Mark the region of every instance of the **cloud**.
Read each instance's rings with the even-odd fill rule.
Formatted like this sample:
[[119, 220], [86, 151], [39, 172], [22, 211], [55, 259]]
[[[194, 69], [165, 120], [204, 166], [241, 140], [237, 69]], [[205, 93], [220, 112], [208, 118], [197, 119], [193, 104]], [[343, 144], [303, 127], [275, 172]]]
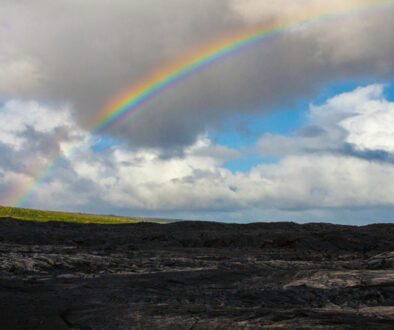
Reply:
[[[390, 162], [381, 162], [379, 158], [354, 153], [361, 146], [348, 139], [353, 135], [346, 127], [347, 120], [351, 119], [361, 123], [370, 119], [363, 114], [378, 114], [382, 117], [381, 126], [386, 126], [384, 119], [392, 112], [392, 104], [384, 98], [384, 85], [370, 85], [332, 98], [320, 106], [310, 106], [310, 123], [301, 130], [302, 134], [291, 137], [278, 136], [264, 137], [257, 143], [260, 148], [263, 141], [274, 150], [283, 150], [276, 154], [281, 160], [276, 164], [261, 164], [245, 173], [233, 173], [222, 167], [225, 159], [215, 158], [220, 153], [211, 151], [205, 159], [200, 157], [205, 154], [202, 150], [214, 150], [218, 148], [205, 138], [187, 150], [182, 158], [164, 160], [149, 153], [130, 155], [128, 151], [114, 151], [119, 164], [128, 164], [118, 168], [121, 178], [127, 178], [123, 181], [125, 191], [134, 187], [133, 191], [128, 190], [132, 198], [137, 198], [136, 207], [162, 211], [173, 211], [186, 210], [198, 212], [205, 211], [231, 211], [251, 209], [276, 209], [285, 212], [298, 210], [303, 212], [307, 210], [386, 206], [394, 203], [392, 187], [386, 184], [394, 178], [394, 164]], [[226, 150], [229, 160], [237, 155], [231, 151]], [[370, 156], [381, 151], [372, 148], [368, 150]], [[353, 146], [352, 152], [345, 147], [349, 145]], [[118, 206], [126, 207], [122, 202]]]
[[[379, 158], [371, 156], [380, 152], [389, 152], [390, 149], [381, 149], [381, 145], [374, 141], [368, 125], [364, 132], [370, 144], [368, 151], [370, 156], [354, 153], [364, 144], [354, 143], [351, 139], [353, 132], [346, 124], [350, 119], [355, 121], [362, 127], [370, 120], [370, 116], [382, 118], [378, 121], [382, 128], [388, 127], [385, 119], [391, 115], [393, 103], [384, 98], [384, 85], [370, 85], [332, 98], [320, 106], [310, 106], [310, 125], [300, 130], [302, 134], [291, 137], [266, 135], [259, 141], [258, 146], [263, 156], [277, 155], [282, 159], [276, 164], [264, 164], [257, 166], [247, 173], [234, 173], [218, 168], [209, 168], [204, 171], [194, 171], [161, 183], [149, 185], [147, 198], [153, 207], [175, 209], [191, 209], [198, 201], [196, 208], [229, 210], [251, 208], [274, 208], [280, 210], [299, 210], [373, 207], [393, 205], [392, 186], [385, 184], [394, 178], [394, 163], [381, 162]], [[391, 126], [385, 133], [389, 135], [394, 131]], [[377, 132], [381, 131], [380, 126], [373, 126]], [[348, 145], [354, 146], [352, 150], [346, 149]], [[182, 198], [176, 198], [180, 191]], [[380, 149], [373, 149], [377, 144]], [[381, 138], [376, 136], [377, 142]]]
[[[315, 0], [292, 1], [286, 0], [271, 2], [264, 1], [206, 0], [197, 1], [173, 0], [121, 1], [111, 2], [106, 0], [88, 1], [2, 1], [0, 5], [0, 99], [32, 99], [56, 105], [69, 104], [73, 111], [73, 119], [82, 128], [89, 129], [103, 109], [116, 95], [166, 64], [175, 61], [192, 50], [223, 36], [243, 29], [251, 24], [293, 18], [301, 12], [316, 13], [331, 7], [363, 4], [365, 0], [346, 0], [330, 2]], [[145, 106], [128, 120], [108, 133], [136, 147], [157, 147], [172, 151], [195, 143], [197, 138], [208, 129], [216, 129], [222, 121], [234, 115], [249, 114], [271, 111], [276, 105], [290, 105], [300, 98], [312, 97], [325, 83], [337, 80], [364, 77], [382, 80], [393, 76], [392, 54], [394, 50], [392, 13], [388, 11], [356, 15], [329, 23], [318, 24], [311, 28], [257, 46], [222, 61], [182, 81]]]
[[[225, 168], [225, 162], [242, 156], [239, 152], [214, 143], [205, 135], [200, 135], [195, 143], [182, 149], [182, 153], [172, 157], [163, 157], [160, 149], [135, 148], [124, 142], [114, 143], [97, 150], [87, 143], [79, 152], [70, 153], [27, 203], [42, 208], [78, 210], [111, 213], [180, 216], [214, 219], [219, 215], [234, 220], [241, 220], [253, 216], [254, 220], [299, 219], [317, 220], [344, 221], [351, 209], [364, 209], [366, 213], [361, 218], [375, 210], [385, 218], [394, 207], [394, 187], [388, 183], [394, 181], [394, 162], [380, 159], [377, 155], [382, 153], [392, 156], [390, 140], [393, 130], [386, 120], [392, 116], [393, 103], [384, 98], [384, 85], [372, 85], [335, 96], [318, 106], [310, 105], [309, 122], [293, 136], [264, 135], [255, 147], [264, 156], [275, 154], [279, 159], [277, 163], [257, 165], [247, 172], [232, 172]], [[0, 160], [0, 202], [5, 204], [31, 181], [54, 156], [41, 141], [50, 141], [62, 127], [67, 133], [55, 139], [57, 149], [70, 142], [83, 131], [72, 122], [69, 109], [52, 109], [35, 102], [9, 101], [0, 111], [1, 116], [13, 116], [7, 128], [0, 137], [0, 152], [9, 156]], [[381, 144], [380, 131], [387, 137], [387, 144]], [[22, 109], [37, 115], [26, 118]]]
[[53, 108], [48, 105], [44, 105], [35, 101], [11, 100], [0, 106], [0, 122], [3, 124], [0, 132], [0, 154], [6, 156], [0, 157], [0, 170], [2, 174], [0, 181], [0, 201], [6, 205], [15, 202], [13, 199], [18, 192], [18, 189], [25, 189], [29, 182], [39, 176], [43, 169], [50, 165], [53, 160], [63, 153], [67, 153], [73, 145], [82, 138], [85, 132], [79, 128], [73, 120], [70, 111], [66, 106]]
[[5, 103], [1, 108], [0, 117], [0, 121], [3, 125], [0, 134], [0, 139], [3, 143], [13, 146], [16, 150], [20, 150], [22, 146], [33, 142], [31, 134], [49, 133], [56, 130], [60, 131], [66, 128], [70, 130], [76, 130], [75, 124], [72, 120], [69, 110], [65, 107], [56, 109], [52, 109], [42, 105], [34, 101], [30, 101], [26, 102], [18, 100], [12, 100]]
[[392, 119], [394, 115], [394, 103], [387, 101], [384, 97], [384, 85], [376, 84], [360, 88], [348, 93], [341, 94], [330, 99], [322, 105], [318, 106], [311, 105], [309, 117], [311, 122], [306, 126], [296, 131], [294, 137], [266, 134], [257, 142], [257, 149], [260, 155], [267, 157], [272, 156], [278, 156], [282, 157], [287, 155], [324, 153], [341, 154], [373, 160], [393, 160], [394, 133]]
[[356, 146], [356, 149], [361, 150], [380, 150], [390, 153], [394, 153], [394, 103], [376, 100], [372, 100], [363, 106], [357, 109], [357, 114], [342, 121], [341, 124], [349, 133], [346, 141], [351, 144]]
[[[200, 136], [196, 143], [186, 148], [177, 157], [163, 158], [160, 149], [139, 149], [131, 148], [126, 144], [116, 144], [95, 152], [94, 145], [101, 140], [93, 138], [87, 143], [79, 143], [88, 132], [84, 131], [73, 122], [70, 111], [67, 107], [60, 109], [47, 107], [32, 101], [26, 102], [12, 99], [0, 108], [0, 121], [8, 124], [0, 135], [0, 152], [8, 156], [0, 159], [0, 204], [13, 204], [17, 195], [26, 192], [27, 187], [44, 173], [47, 168], [57, 159], [60, 152], [64, 154], [65, 160], [61, 161], [32, 198], [32, 203], [41, 206], [48, 205], [52, 208], [67, 208], [74, 209], [80, 205], [87, 207], [97, 205], [97, 201], [102, 201], [103, 205], [114, 208], [159, 209], [174, 209], [176, 204], [172, 202], [166, 207], [161, 205], [173, 198], [181, 200], [182, 191], [178, 191], [177, 181], [193, 180], [197, 177], [215, 176], [211, 173], [230, 172], [221, 168], [227, 160], [241, 157], [240, 152], [213, 143], [204, 136]], [[159, 188], [164, 185], [172, 185], [174, 190], [164, 197]], [[26, 111], [32, 115], [26, 116]], [[160, 197], [164, 200], [159, 203]], [[202, 193], [196, 192], [196, 196]], [[198, 206], [200, 201], [196, 199]]]

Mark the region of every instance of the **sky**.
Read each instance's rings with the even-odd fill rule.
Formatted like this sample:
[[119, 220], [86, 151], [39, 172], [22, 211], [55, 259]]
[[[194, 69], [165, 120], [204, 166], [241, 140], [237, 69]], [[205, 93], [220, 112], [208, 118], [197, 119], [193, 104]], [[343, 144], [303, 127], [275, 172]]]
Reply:
[[393, 222], [394, 208], [394, 38], [394, 3], [380, 10], [373, 8], [323, 20], [291, 30], [237, 51], [183, 78], [143, 104], [141, 108], [103, 132], [90, 135], [95, 123], [118, 97], [169, 64], [179, 62], [209, 45], [252, 28], [291, 23], [302, 17], [314, 17], [329, 12], [391, 2], [382, 0], [279, 0], [275, 1], [245, 0], [120, 0], [116, 1], [102, 0], [0, 0], [0, 205], [15, 205], [32, 208], [105, 214], [234, 222], [270, 221], [325, 222], [359, 225], [377, 222]]

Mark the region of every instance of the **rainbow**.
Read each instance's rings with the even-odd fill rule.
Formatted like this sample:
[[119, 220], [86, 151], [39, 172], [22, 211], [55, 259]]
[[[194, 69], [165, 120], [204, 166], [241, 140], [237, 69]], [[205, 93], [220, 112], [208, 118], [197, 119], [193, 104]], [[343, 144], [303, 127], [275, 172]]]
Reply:
[[[296, 32], [302, 28], [310, 27], [318, 23], [362, 13], [367, 11], [385, 9], [394, 6], [394, 0], [367, 0], [360, 5], [346, 6], [322, 13], [294, 18], [290, 21], [283, 23], [276, 22], [266, 26], [255, 26], [214, 42], [169, 65], [158, 71], [117, 98], [102, 114], [92, 127], [88, 136], [94, 136], [106, 132], [126, 117], [130, 115], [168, 88], [173, 86], [179, 81], [217, 61], [240, 51], [269, 39], [288, 33]], [[67, 157], [61, 153], [53, 162], [31, 181], [29, 185], [15, 199], [14, 206], [22, 206]], [[72, 147], [73, 152], [86, 143], [86, 139]]]

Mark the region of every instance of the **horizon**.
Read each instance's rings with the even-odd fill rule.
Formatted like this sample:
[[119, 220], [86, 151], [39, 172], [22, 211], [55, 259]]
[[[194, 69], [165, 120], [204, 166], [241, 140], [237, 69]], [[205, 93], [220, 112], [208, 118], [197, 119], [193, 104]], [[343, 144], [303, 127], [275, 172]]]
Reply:
[[[163, 220], [165, 224], [177, 222], [207, 222], [229, 224], [261, 224], [292, 223], [300, 225], [317, 224], [337, 225], [342, 226], [347, 226], [362, 227], [371, 225], [392, 224], [392, 222], [382, 222], [376, 221], [368, 223], [360, 224], [348, 224], [325, 221], [295, 221], [290, 219], [286, 220], [273, 221], [267, 220], [269, 221], [249, 220], [244, 220], [234, 221], [228, 222], [224, 220], [212, 220], [190, 219], [173, 218], [153, 217], [145, 217], [137, 215], [102, 214], [96, 213], [73, 212], [62, 210], [57, 210], [57, 211], [45, 209], [36, 209], [16, 207], [0, 205], [0, 209], [3, 208], [9, 208], [19, 210], [31, 211], [35, 211], [47, 213], [64, 213], [72, 215], [96, 216], [100, 217], [121, 218], [130, 219], [130, 224], [134, 224], [131, 220], [141, 219], [145, 221], [146, 220]], [[6, 217], [14, 218], [18, 220], [27, 220], [23, 218], [18, 218], [18, 216], [11, 215]], [[0, 215], [0, 219], [6, 216]], [[64, 220], [52, 220], [61, 222]], [[34, 221], [34, 218], [29, 219]]]

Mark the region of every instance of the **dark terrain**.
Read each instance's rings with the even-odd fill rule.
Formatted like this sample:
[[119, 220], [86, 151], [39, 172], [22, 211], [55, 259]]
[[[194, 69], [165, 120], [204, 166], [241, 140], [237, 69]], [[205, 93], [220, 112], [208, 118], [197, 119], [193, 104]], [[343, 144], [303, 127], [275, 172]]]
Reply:
[[394, 329], [394, 224], [381, 224], [359, 227], [324, 224], [264, 223], [243, 225], [202, 222], [182, 222], [163, 225], [148, 223], [124, 225], [100, 225], [50, 222], [40, 223], [3, 218], [0, 222], [1, 267], [0, 272], [0, 329], [245, 329], [296, 328], [333, 329]]

